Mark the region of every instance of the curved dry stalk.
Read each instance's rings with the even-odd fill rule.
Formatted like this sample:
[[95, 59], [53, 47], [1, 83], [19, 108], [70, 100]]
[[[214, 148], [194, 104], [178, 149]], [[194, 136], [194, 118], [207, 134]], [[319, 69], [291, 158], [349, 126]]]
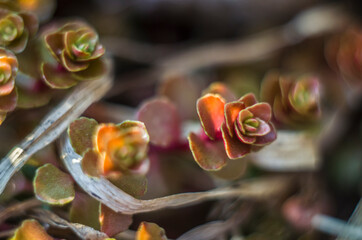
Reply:
[[107, 206], [117, 212], [121, 212], [125, 214], [133, 214], [153, 211], [166, 208], [183, 206], [200, 202], [212, 199], [219, 199], [236, 197], [241, 198], [264, 199], [277, 194], [286, 189], [291, 182], [283, 177], [268, 177], [245, 181], [233, 186], [224, 187], [209, 191], [203, 192], [177, 194], [149, 200], [144, 200], [136, 199], [115, 186], [103, 177], [97, 178], [91, 177], [85, 174], [81, 168], [81, 161], [82, 157], [75, 153], [66, 135], [63, 136], [60, 142], [61, 153], [61, 157], [67, 169], [74, 179], [88, 194]]
[[0, 223], [1, 223], [5, 220], [10, 217], [15, 216], [22, 214], [27, 210], [31, 208], [37, 207], [41, 205], [42, 203], [38, 200], [33, 198], [19, 203], [14, 204], [6, 208], [0, 212]]
[[341, 30], [347, 26], [351, 21], [346, 13], [338, 5], [326, 5], [324, 6], [314, 7], [303, 12], [286, 24], [278, 28], [268, 30], [241, 40], [237, 40], [233, 42], [218, 42], [204, 45], [200, 47], [196, 47], [170, 57], [161, 60], [155, 63], [167, 72], [190, 72], [197, 69], [218, 65], [233, 64], [239, 64], [248, 63], [260, 60], [283, 48], [298, 43], [307, 38]]
[[10, 179], [25, 163], [32, 155], [52, 142], [66, 129], [71, 122], [87, 109], [89, 105], [98, 100], [111, 88], [112, 80], [109, 72], [106, 77], [95, 81], [85, 82], [76, 87], [57, 107], [46, 116], [35, 130], [30, 134], [19, 144], [12, 149], [2, 160], [0, 164], [0, 194], [2, 193], [6, 185]]
[[47, 210], [41, 209], [37, 209], [33, 210], [34, 214], [32, 216], [40, 221], [48, 224], [57, 228], [66, 229], [66, 228], [71, 230], [80, 238], [84, 240], [103, 240], [108, 239], [108, 236], [104, 233], [98, 231], [90, 227], [81, 224], [75, 223], [71, 223], [61, 218], [55, 214]]

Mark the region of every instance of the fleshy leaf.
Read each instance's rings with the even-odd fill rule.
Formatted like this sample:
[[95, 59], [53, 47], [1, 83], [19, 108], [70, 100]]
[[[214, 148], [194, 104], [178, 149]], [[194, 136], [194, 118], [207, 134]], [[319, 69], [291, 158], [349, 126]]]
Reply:
[[73, 78], [71, 73], [64, 71], [65, 70], [60, 71], [51, 65], [47, 63], [42, 63], [41, 68], [41, 70], [42, 78], [49, 87], [56, 89], [66, 89], [71, 87], [77, 84], [78, 82], [77, 80]]
[[224, 120], [224, 109], [225, 101], [219, 95], [207, 94], [200, 98], [197, 102], [197, 111], [203, 128], [206, 134], [210, 139], [214, 140], [217, 136], [220, 131], [221, 126]]
[[72, 72], [76, 72], [84, 70], [88, 68], [89, 67], [89, 63], [87, 62], [76, 62], [69, 58], [65, 50], [63, 50], [60, 56], [62, 63], [62, 64], [68, 71]]
[[70, 221], [74, 223], [79, 223], [93, 228], [100, 231], [99, 214], [100, 203], [93, 198], [85, 194], [77, 192], [73, 201], [71, 205], [70, 212]]
[[41, 167], [37, 169], [35, 178], [33, 182], [34, 187], [34, 191], [38, 199], [49, 204], [59, 205], [63, 205], [69, 203], [74, 199], [75, 193], [73, 182], [71, 176], [59, 170], [58, 168], [51, 164], [46, 164]]
[[23, 221], [21, 226], [15, 231], [14, 236], [9, 240], [53, 240], [55, 239], [50, 236], [49, 236], [43, 227], [35, 220], [27, 220]]
[[98, 79], [105, 75], [105, 74], [107, 71], [107, 64], [100, 58], [90, 61], [89, 62], [89, 66], [84, 70], [77, 72], [72, 73], [72, 76], [76, 79], [80, 81], [89, 80], [93, 80]]
[[27, 30], [25, 30], [21, 36], [13, 41], [7, 46], [6, 46], [7, 48], [15, 53], [21, 53], [25, 48], [28, 42], [28, 39], [29, 35]]
[[270, 128], [270, 132], [267, 134], [266, 135], [257, 137], [255, 143], [253, 144], [258, 145], [260, 145], [261, 146], [269, 144], [273, 142], [277, 137], [277, 133], [275, 128], [272, 123], [268, 123]]
[[128, 215], [120, 213], [114, 212], [113, 210], [102, 204], [101, 203], [99, 220], [100, 220], [101, 231], [107, 234], [107, 235], [111, 237], [115, 235], [128, 229], [129, 227], [132, 223], [132, 215]]
[[271, 71], [269, 71], [265, 76], [262, 82], [261, 88], [260, 92], [261, 100], [267, 102], [273, 106], [274, 98], [280, 91], [279, 82], [279, 72], [274, 70]]
[[136, 240], [167, 240], [164, 229], [160, 227], [156, 224], [147, 222], [142, 222], [139, 227], [136, 234]]
[[146, 193], [147, 189], [147, 180], [146, 176], [142, 175], [130, 174], [125, 175], [113, 177], [111, 174], [108, 178], [112, 183], [125, 192], [137, 198], [142, 196]]
[[99, 157], [97, 153], [92, 149], [88, 149], [84, 154], [81, 165], [82, 167], [83, 172], [84, 172], [88, 175], [94, 177], [99, 177], [100, 173], [99, 162]]
[[64, 43], [63, 38], [64, 38], [64, 34], [62, 33], [56, 32], [58, 33], [53, 33], [49, 34], [44, 38], [46, 47], [50, 50], [51, 54], [60, 62], [60, 56], [61, 52], [64, 47]]
[[271, 120], [272, 114], [272, 110], [269, 104], [267, 103], [261, 102], [263, 103], [258, 103], [247, 108], [254, 116], [259, 118], [266, 122], [268, 122]]
[[22, 12], [18, 14], [22, 17], [25, 27], [28, 31], [29, 35], [30, 38], [34, 36], [38, 30], [39, 25], [37, 17], [32, 13], [28, 12]]
[[230, 135], [233, 136], [234, 132], [234, 123], [236, 120], [239, 114], [240, 111], [244, 109], [245, 106], [244, 103], [238, 102], [231, 102], [226, 104], [225, 105], [225, 122], [228, 129]]
[[164, 98], [158, 98], [146, 102], [142, 104], [138, 112], [138, 120], [142, 121], [145, 124], [149, 134], [151, 143], [158, 146], [165, 147], [169, 146], [178, 142], [180, 137], [181, 128], [180, 123], [180, 118], [178, 114], [177, 110], [173, 103]]
[[228, 158], [226, 155], [222, 145], [219, 144], [222, 142], [212, 142], [206, 141], [202, 139], [196, 134], [191, 132], [188, 137], [189, 143], [190, 148], [195, 160], [202, 169], [209, 171], [215, 171], [219, 170], [224, 167], [227, 162]]
[[253, 105], [257, 103], [257, 101], [255, 95], [253, 93], [249, 93], [245, 95], [238, 100], [240, 102], [244, 103], [246, 108], [247, 107], [248, 107]]
[[12, 111], [16, 108], [18, 96], [17, 94], [17, 90], [16, 88], [8, 95], [4, 96], [0, 96], [0, 112], [8, 112]]
[[96, 128], [98, 124], [94, 119], [84, 118], [86, 117], [81, 117], [71, 123], [68, 129], [68, 133], [70, 140], [71, 143], [76, 153], [77, 153], [82, 156], [87, 149], [92, 149], [93, 147], [93, 135], [95, 132]]
[[223, 136], [225, 150], [227, 154], [230, 159], [237, 159], [242, 157], [251, 152], [251, 145], [246, 144], [240, 141], [236, 135], [232, 137], [228, 134], [228, 130], [225, 124], [224, 123], [221, 129], [222, 131], [222, 138]]
[[231, 102], [236, 100], [236, 98], [233, 92], [224, 84], [220, 82], [215, 82], [211, 84], [210, 85], [207, 89], [203, 91], [203, 94], [217, 94], [224, 98], [226, 102]]

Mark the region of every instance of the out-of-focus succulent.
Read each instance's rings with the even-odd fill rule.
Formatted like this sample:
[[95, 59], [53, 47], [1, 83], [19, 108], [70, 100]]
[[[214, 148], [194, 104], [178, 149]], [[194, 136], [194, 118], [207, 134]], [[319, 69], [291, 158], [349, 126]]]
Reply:
[[18, 64], [16, 56], [11, 52], [5, 49], [0, 48], [0, 125], [6, 117], [7, 112], [13, 111], [15, 109], [17, 101], [17, 91], [15, 85], [15, 80], [18, 69]]
[[320, 98], [321, 90], [318, 78], [314, 76], [305, 75], [297, 77], [286, 76], [280, 75], [276, 70], [268, 73], [262, 83], [261, 94], [262, 100], [267, 102], [273, 106], [273, 111], [275, 119], [280, 123], [284, 124], [291, 127], [296, 127], [307, 126], [312, 123], [314, 123], [321, 117]]
[[106, 66], [102, 56], [104, 55], [105, 51], [104, 47], [100, 44], [98, 35], [94, 29], [85, 23], [77, 21], [68, 23], [54, 31], [49, 30], [44, 37], [46, 47], [57, 62], [42, 62], [41, 69], [43, 79], [50, 87], [63, 89], [74, 86], [78, 81], [98, 79], [104, 75], [106, 71]]
[[362, 32], [360, 28], [356, 28], [349, 29], [341, 35], [336, 36], [329, 41], [326, 46], [326, 56], [327, 60], [331, 67], [339, 71], [343, 76], [346, 81], [353, 86], [358, 86], [360, 89], [362, 86]]
[[[226, 163], [228, 159], [236, 159], [241, 158], [252, 151], [270, 143], [276, 139], [276, 130], [270, 121], [272, 116], [271, 108], [268, 103], [258, 103], [254, 95], [250, 93], [245, 95], [238, 100], [233, 97], [232, 92], [223, 85], [216, 86], [208, 88], [214, 93], [207, 93], [197, 101], [197, 110], [204, 132], [207, 136], [207, 139], [190, 132], [189, 139], [188, 137], [191, 150], [196, 161], [200, 166], [206, 170], [220, 170]], [[220, 141], [223, 140], [224, 146], [224, 150], [220, 150]], [[228, 104], [225, 99], [232, 100]]]
[[38, 27], [38, 22], [36, 16], [28, 12], [21, 12], [17, 13], [6, 9], [0, 8], [0, 46], [5, 47], [10, 50], [16, 53], [22, 52], [25, 48], [30, 37], [34, 36], [37, 31]]

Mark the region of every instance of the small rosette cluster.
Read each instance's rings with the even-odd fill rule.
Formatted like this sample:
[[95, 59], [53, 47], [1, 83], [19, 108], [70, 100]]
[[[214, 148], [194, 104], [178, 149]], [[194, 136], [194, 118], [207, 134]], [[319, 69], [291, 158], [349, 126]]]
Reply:
[[320, 119], [321, 115], [320, 98], [321, 90], [319, 80], [318, 78], [314, 76], [304, 75], [296, 77], [288, 76], [284, 76], [275, 71], [268, 73], [263, 81], [261, 92], [262, 99], [272, 105], [274, 116], [277, 122], [289, 127], [301, 127], [308, 126], [313, 123], [315, 123]]
[[18, 53], [22, 52], [25, 48], [29, 39], [35, 35], [38, 29], [38, 22], [36, 16], [30, 13], [26, 12], [14, 12], [0, 7], [0, 46], [8, 49], [14, 52], [14, 53]]
[[64, 25], [55, 31], [49, 30], [45, 35], [44, 39], [46, 47], [56, 61], [51, 61], [42, 63], [41, 68], [42, 77], [47, 84], [52, 88], [63, 89], [70, 88], [79, 82], [77, 81], [99, 79], [106, 73], [106, 67], [103, 57], [105, 51], [104, 47], [100, 44], [98, 35], [94, 29], [84, 22], [71, 22]]
[[146, 173], [149, 165], [147, 157], [148, 150], [149, 136], [144, 124], [138, 121], [125, 121], [118, 125], [112, 124], [98, 124], [95, 120], [86, 118], [80, 118], [71, 124], [68, 131], [71, 143], [75, 151], [84, 158], [82, 163], [83, 169], [88, 175], [95, 176], [100, 174], [106, 176], [114, 175], [142, 174]]
[[117, 170], [124, 172], [133, 169], [141, 164], [147, 157], [148, 146], [149, 140], [149, 136], [143, 123], [135, 121], [126, 121], [119, 125], [109, 124], [100, 124], [97, 128], [93, 142], [95, 150], [100, 158], [101, 158], [100, 165], [102, 173], [108, 173], [112, 171]]
[[332, 68], [340, 72], [344, 78], [352, 87], [356, 87], [361, 88], [362, 86], [362, 32], [360, 28], [351, 28], [342, 34], [334, 37], [327, 43], [326, 50], [326, 57], [329, 64]]
[[[275, 128], [271, 122], [272, 112], [270, 105], [267, 103], [261, 103], [257, 102], [255, 95], [250, 93], [245, 95], [237, 100], [229, 93], [232, 91], [211, 91], [214, 93], [208, 93], [202, 97], [197, 101], [197, 110], [200, 121], [207, 138], [191, 133], [188, 138], [191, 150], [196, 161], [200, 166], [206, 170], [220, 170], [227, 162], [223, 155], [227, 154], [227, 159], [238, 159], [243, 157], [252, 151], [273, 142], [277, 137]], [[222, 139], [223, 145], [223, 150], [219, 146]], [[224, 99], [234, 99], [228, 102]]]
[[8, 112], [12, 111], [16, 108], [17, 100], [17, 91], [15, 85], [15, 79], [17, 74], [18, 68], [18, 62], [16, 56], [11, 52], [3, 48], [0, 48], [0, 124], [3, 122]]

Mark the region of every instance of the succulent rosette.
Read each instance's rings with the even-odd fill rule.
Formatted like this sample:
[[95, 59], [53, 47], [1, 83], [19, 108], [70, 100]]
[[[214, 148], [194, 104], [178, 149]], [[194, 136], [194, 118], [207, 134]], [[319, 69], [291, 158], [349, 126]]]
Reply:
[[361, 29], [355, 28], [351, 28], [341, 35], [336, 36], [329, 41], [326, 46], [326, 57], [328, 62], [331, 67], [339, 71], [344, 77], [347, 82], [353, 86], [362, 87], [362, 33]]
[[317, 121], [321, 117], [320, 98], [320, 93], [321, 93], [319, 80], [316, 76], [304, 75], [298, 77], [284, 76], [275, 71], [273, 71], [268, 73], [262, 83], [261, 94], [263, 100], [269, 103], [273, 106], [274, 117], [278, 122], [291, 127], [296, 127], [307, 126]]
[[107, 173], [115, 169], [122, 171], [126, 171], [135, 167], [139, 166], [139, 164], [147, 158], [147, 156], [149, 137], [147, 131], [143, 123], [134, 121], [126, 121], [119, 125], [109, 124], [100, 124], [97, 129], [93, 141], [96, 151], [101, 158], [100, 164], [103, 172]]
[[1, 8], [0, 11], [0, 46], [5, 47], [15, 53], [19, 53], [23, 51], [27, 44], [29, 38], [34, 36], [38, 29], [38, 22], [36, 16], [30, 13], [26, 12], [13, 12], [7, 9]]
[[98, 79], [104, 75], [106, 71], [105, 63], [102, 57], [104, 55], [105, 51], [104, 47], [100, 44], [98, 35], [94, 29], [85, 23], [77, 21], [65, 24], [60, 28], [54, 31], [49, 31], [44, 35], [45, 45], [53, 57], [56, 61], [56, 63], [46, 62], [42, 63], [41, 68], [42, 76], [44, 80], [50, 87], [62, 89], [68, 88], [74, 86], [78, 81]]
[[140, 174], [147, 172], [149, 163], [147, 158], [149, 138], [145, 125], [141, 122], [137, 121], [125, 121], [118, 125], [112, 124], [98, 124], [95, 120], [86, 118], [80, 118], [72, 123], [68, 130], [69, 135], [73, 148], [78, 154], [83, 156], [83, 161], [82, 165], [85, 171], [90, 175], [107, 175], [111, 173], [123, 174], [127, 174], [131, 173]]
[[18, 69], [18, 62], [16, 56], [11, 52], [5, 49], [0, 48], [0, 124], [3, 122], [6, 116], [7, 112], [13, 111], [15, 109], [17, 101], [17, 91], [15, 85], [15, 79]]
[[[258, 103], [254, 94], [250, 93], [245, 95], [239, 99], [228, 102], [224, 99], [232, 99], [232, 95], [226, 91], [217, 91], [220, 93], [208, 93], [202, 97], [197, 102], [197, 110], [199, 118], [205, 134], [208, 138], [204, 138], [194, 133], [190, 133], [189, 138], [190, 148], [197, 163], [206, 170], [220, 170], [227, 162], [224, 157], [226, 152], [227, 159], [238, 159], [243, 157], [252, 151], [273, 142], [277, 137], [275, 128], [271, 122], [272, 112], [270, 105], [267, 103]], [[222, 139], [223, 145], [223, 150], [220, 149], [220, 143]], [[221, 94], [228, 93], [223, 96]]]

